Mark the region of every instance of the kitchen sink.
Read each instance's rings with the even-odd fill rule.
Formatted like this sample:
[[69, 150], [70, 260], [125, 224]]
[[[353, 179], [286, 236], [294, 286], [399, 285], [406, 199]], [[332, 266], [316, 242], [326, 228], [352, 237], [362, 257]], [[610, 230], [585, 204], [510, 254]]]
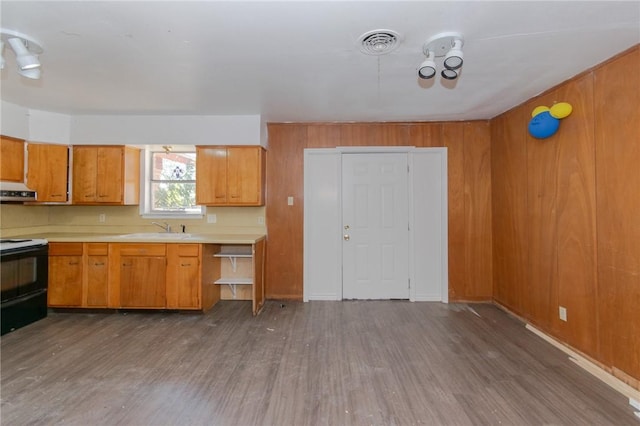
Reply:
[[178, 233], [156, 232], [144, 232], [142, 233], [136, 233], [119, 235], [117, 238], [130, 239], [148, 239], [152, 240], [155, 239], [162, 240], [160, 239], [169, 240], [177, 240], [189, 238], [192, 236], [188, 233]]

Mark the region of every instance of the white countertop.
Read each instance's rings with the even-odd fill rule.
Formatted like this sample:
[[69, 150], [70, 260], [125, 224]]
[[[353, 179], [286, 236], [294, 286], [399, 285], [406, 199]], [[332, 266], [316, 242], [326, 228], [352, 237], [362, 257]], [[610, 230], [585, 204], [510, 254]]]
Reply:
[[117, 243], [172, 243], [219, 244], [253, 244], [267, 237], [265, 234], [206, 234], [202, 233], [194, 234], [184, 234], [172, 233], [165, 236], [161, 233], [108, 234], [92, 233], [64, 233], [45, 233], [36, 235], [22, 236], [25, 238], [43, 238], [51, 242], [94, 242]]

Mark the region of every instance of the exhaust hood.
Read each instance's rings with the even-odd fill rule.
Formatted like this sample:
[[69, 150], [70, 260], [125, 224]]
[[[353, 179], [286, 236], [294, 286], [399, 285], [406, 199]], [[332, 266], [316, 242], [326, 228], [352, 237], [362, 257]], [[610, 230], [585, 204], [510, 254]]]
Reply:
[[20, 182], [0, 182], [0, 202], [6, 202], [19, 203], [29, 201], [36, 201], [36, 191], [28, 188], [24, 183]]

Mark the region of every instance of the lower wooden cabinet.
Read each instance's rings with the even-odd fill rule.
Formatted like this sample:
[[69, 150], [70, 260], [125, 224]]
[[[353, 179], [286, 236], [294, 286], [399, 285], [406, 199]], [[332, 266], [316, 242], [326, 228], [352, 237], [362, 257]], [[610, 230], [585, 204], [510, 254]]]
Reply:
[[119, 307], [126, 308], [162, 308], [166, 307], [166, 286], [165, 281], [166, 275], [165, 271], [166, 263], [166, 257], [140, 256], [127, 256], [121, 258], [119, 268], [120, 300]]
[[83, 298], [83, 243], [49, 243], [48, 300], [48, 305], [54, 307], [81, 307]]
[[107, 307], [108, 275], [108, 244], [104, 243], [49, 243], [49, 260], [48, 303], [49, 307]]
[[169, 309], [198, 309], [201, 305], [201, 284], [202, 280], [200, 264], [202, 246], [193, 244], [169, 244], [167, 247], [167, 264], [166, 307]]
[[[221, 264], [221, 259], [230, 257], [219, 244], [178, 243], [70, 243], [50, 242], [49, 247], [49, 278], [48, 303], [50, 307], [85, 308], [104, 308], [197, 310], [206, 311], [221, 299], [221, 284], [230, 280]], [[246, 270], [248, 290], [247, 296], [236, 299], [253, 300], [252, 312], [256, 315], [264, 303], [263, 277], [264, 273], [264, 239], [253, 245], [246, 245], [248, 261]], [[237, 253], [232, 256], [235, 263]], [[238, 281], [234, 277], [232, 285]]]
[[196, 310], [206, 311], [220, 300], [220, 290], [207, 277], [219, 274], [213, 254], [218, 248], [216, 244], [178, 243], [159, 244], [153, 243], [109, 243], [109, 308], [117, 308]]
[[104, 243], [86, 243], [85, 248], [87, 253], [85, 265], [85, 279], [84, 277], [86, 300], [83, 306], [92, 307], [107, 307], [108, 303], [108, 244]]

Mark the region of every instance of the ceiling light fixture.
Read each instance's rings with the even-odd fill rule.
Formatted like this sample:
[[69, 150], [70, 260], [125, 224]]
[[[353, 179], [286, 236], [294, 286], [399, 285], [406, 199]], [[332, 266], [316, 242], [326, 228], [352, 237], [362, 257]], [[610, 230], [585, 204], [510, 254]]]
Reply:
[[463, 43], [461, 39], [455, 39], [452, 48], [448, 51], [446, 55], [443, 63], [446, 68], [450, 70], [456, 70], [463, 66], [463, 53], [461, 49]]
[[[32, 79], [39, 79], [41, 75], [41, 64], [38, 57], [43, 51], [40, 45], [31, 38], [23, 34], [14, 31], [2, 29], [0, 32], [0, 42], [7, 42], [15, 54], [18, 67], [18, 73], [23, 76]], [[5, 61], [4, 55], [2, 58], [2, 68], [4, 68]]]
[[26, 46], [24, 41], [19, 38], [11, 38], [7, 41], [16, 55], [16, 60], [20, 69], [23, 70], [27, 70], [40, 67], [41, 65], [38, 59], [34, 54], [30, 53]]
[[454, 32], [440, 33], [428, 39], [423, 46], [423, 52], [427, 58], [422, 62], [418, 69], [418, 76], [422, 79], [429, 79], [434, 77], [436, 73], [436, 67], [434, 58], [444, 57], [443, 64], [444, 68], [441, 72], [441, 76], [445, 79], [450, 80], [454, 80], [458, 78], [460, 74], [460, 70], [463, 64], [463, 57], [462, 48], [464, 40], [461, 34]]
[[418, 71], [418, 76], [422, 79], [430, 79], [434, 77], [436, 73], [436, 65], [434, 60], [435, 54], [431, 51], [426, 51], [426, 58], [420, 65]]

